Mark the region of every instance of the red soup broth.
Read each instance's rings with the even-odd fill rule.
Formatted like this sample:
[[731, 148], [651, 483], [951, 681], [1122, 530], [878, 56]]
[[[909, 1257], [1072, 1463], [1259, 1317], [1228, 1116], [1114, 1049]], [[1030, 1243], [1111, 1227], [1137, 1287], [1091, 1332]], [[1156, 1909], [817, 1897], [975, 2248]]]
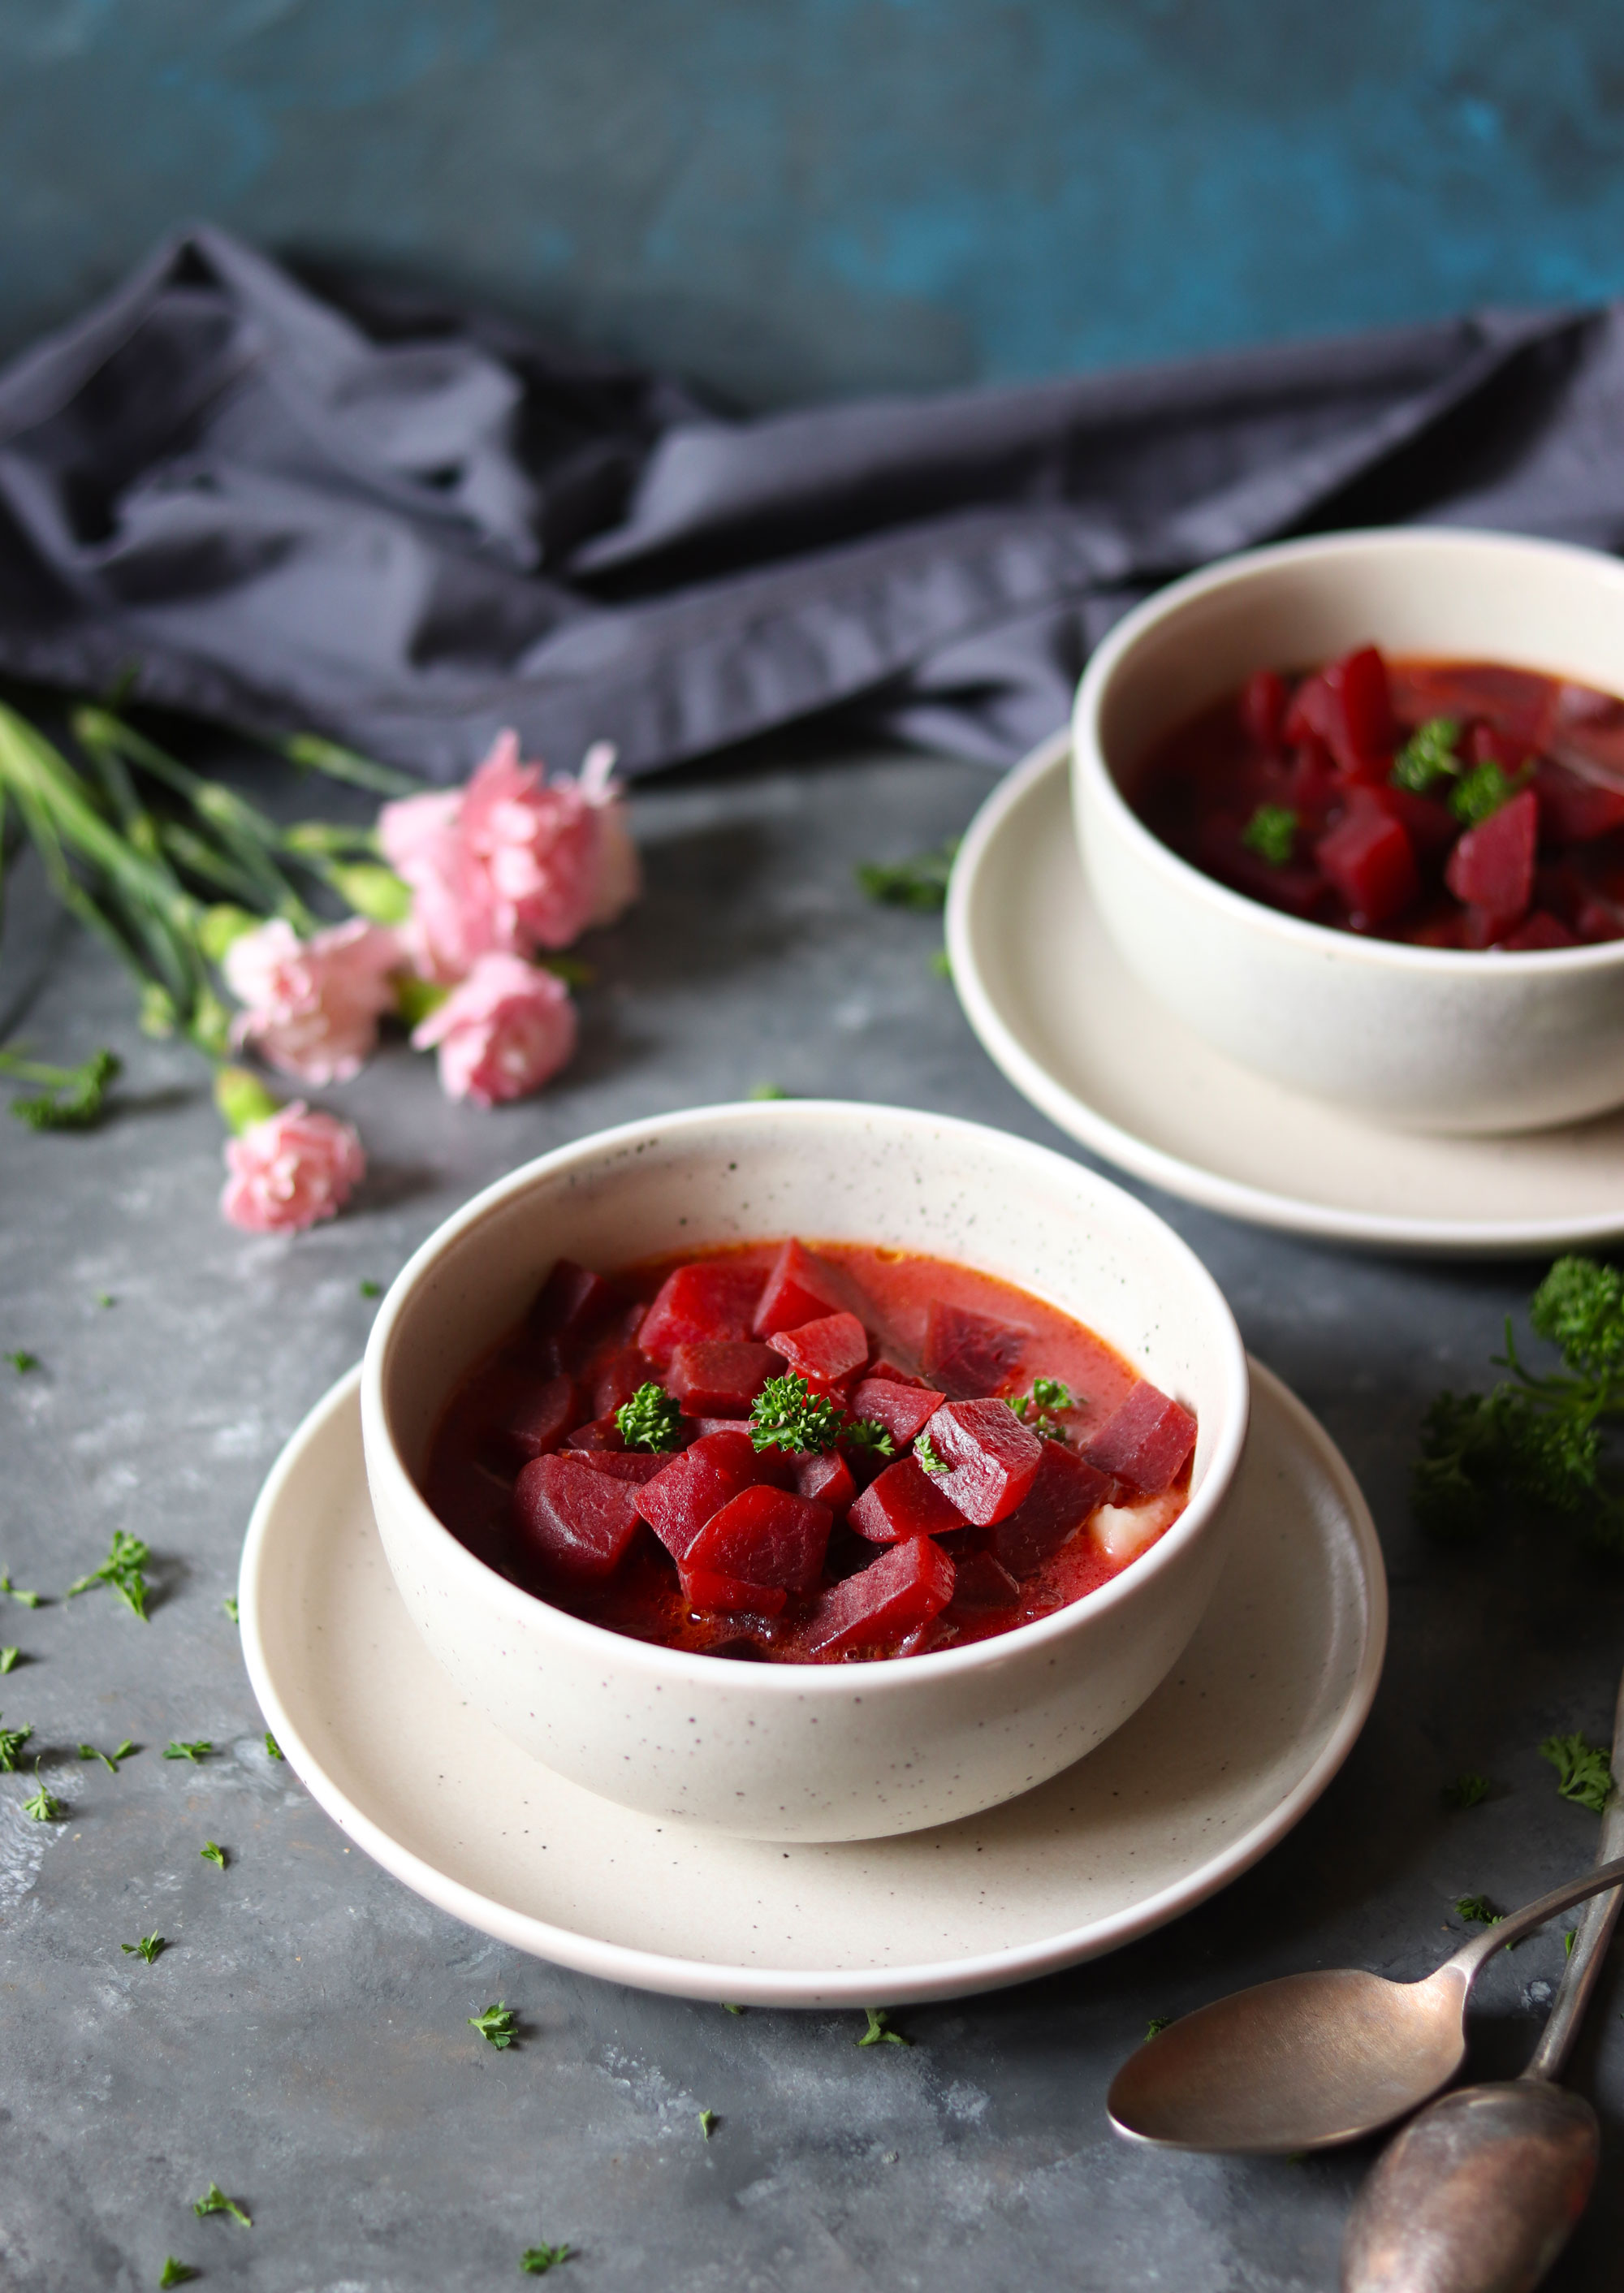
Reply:
[[1624, 937], [1624, 701], [1559, 678], [1494, 662], [1387, 658], [1368, 645], [1306, 673], [1260, 668], [1244, 685], [1170, 730], [1142, 761], [1132, 795], [1136, 811], [1165, 844], [1222, 884], [1306, 921], [1420, 945], [1522, 954]]
[[1187, 1504], [1196, 1420], [1082, 1323], [1019, 1288], [950, 1260], [877, 1246], [784, 1240], [653, 1260], [605, 1276], [560, 1260], [525, 1319], [474, 1367], [453, 1397], [432, 1442], [423, 1487], [429, 1505], [468, 1551], [537, 1597], [592, 1624], [670, 1649], [747, 1660], [828, 1664], [909, 1655], [976, 1642], [1028, 1623], [1099, 1589], [1166, 1531]]

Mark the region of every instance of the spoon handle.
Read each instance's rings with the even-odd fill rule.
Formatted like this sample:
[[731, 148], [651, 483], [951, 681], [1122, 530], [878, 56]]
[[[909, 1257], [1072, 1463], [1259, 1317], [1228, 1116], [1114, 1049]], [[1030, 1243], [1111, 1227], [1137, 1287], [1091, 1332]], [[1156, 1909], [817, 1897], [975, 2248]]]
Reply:
[[[1602, 1972], [1612, 1937], [1624, 1903], [1624, 1890], [1616, 1889], [1590, 1900], [1581, 1917], [1564, 1972], [1539, 2045], [1522, 2075], [1529, 2079], [1550, 2081], [1559, 2078]], [[1603, 1813], [1597, 1851], [1598, 1863], [1624, 1855], [1624, 1791], [1616, 1780]], [[1611, 1763], [1615, 1778], [1624, 1778], [1624, 1683], [1621, 1680], [1616, 1710]]]
[[1444, 1964], [1458, 1970], [1465, 1977], [1468, 1988], [1484, 1963], [1500, 1949], [1515, 1943], [1564, 1909], [1609, 1888], [1624, 1884], [1624, 1856], [1618, 1856], [1554, 1890], [1500, 1920], [1466, 1944]]

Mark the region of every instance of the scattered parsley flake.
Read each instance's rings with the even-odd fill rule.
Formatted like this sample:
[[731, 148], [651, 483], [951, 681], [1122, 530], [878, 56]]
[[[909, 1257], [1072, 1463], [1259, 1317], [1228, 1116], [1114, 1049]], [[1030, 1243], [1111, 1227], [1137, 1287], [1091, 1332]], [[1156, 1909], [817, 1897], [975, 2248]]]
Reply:
[[166, 1939], [156, 1932], [140, 1939], [135, 1944], [121, 1943], [120, 1949], [124, 1954], [139, 1956], [150, 1966], [166, 1947]]
[[1577, 1930], [1571, 1929], [1566, 1932], [1564, 1941], [1564, 1957], [1571, 1958], [1577, 1938]]
[[869, 2047], [882, 2042], [907, 2046], [914, 2043], [912, 2039], [889, 2027], [889, 2011], [869, 2007], [865, 2009], [867, 2023], [865, 2033], [854, 2042], [857, 2047]]
[[946, 903], [949, 877], [961, 839], [954, 836], [935, 849], [894, 863], [861, 863], [855, 871], [857, 883], [867, 896], [877, 902], [922, 912], [939, 911]]
[[4, 1593], [31, 1610], [36, 1609], [43, 1604], [44, 1597], [37, 1592], [20, 1590], [12, 1585], [9, 1574], [0, 1575], [0, 1593]]
[[675, 1449], [683, 1414], [679, 1402], [652, 1380], [640, 1386], [628, 1401], [614, 1411], [614, 1422], [628, 1447], [662, 1453]]
[[116, 1299], [110, 1293], [102, 1292], [96, 1295], [95, 1302], [98, 1307], [103, 1309], [110, 1309], [116, 1305]]
[[19, 1755], [23, 1746], [34, 1733], [33, 1726], [26, 1724], [20, 1728], [10, 1729], [0, 1728], [0, 1772], [9, 1773], [16, 1770]]
[[11, 1103], [11, 1114], [38, 1133], [49, 1130], [82, 1130], [94, 1126], [102, 1119], [107, 1090], [121, 1072], [121, 1062], [110, 1049], [101, 1049], [76, 1068], [47, 1067], [11, 1054], [0, 1055], [0, 1070], [15, 1072], [26, 1079], [43, 1082], [49, 1087], [41, 1095], [14, 1098]]
[[1420, 725], [1396, 755], [1388, 776], [1390, 784], [1420, 795], [1429, 793], [1439, 781], [1458, 779], [1463, 768], [1455, 751], [1460, 731], [1459, 722], [1450, 717], [1432, 717]]
[[707, 2107], [700, 2111], [699, 2116], [702, 2136], [707, 2142], [710, 2139], [713, 2130], [720, 2121], [718, 2114]]
[[841, 1436], [843, 1418], [838, 1405], [826, 1395], [814, 1395], [807, 1380], [796, 1373], [767, 1380], [753, 1401], [748, 1428], [758, 1453], [772, 1446], [793, 1454], [824, 1454], [832, 1449]]
[[171, 2255], [166, 2258], [158, 2283], [161, 2293], [167, 2293], [167, 2289], [195, 2280], [201, 2274], [197, 2269]]
[[1271, 867], [1279, 868], [1288, 863], [1293, 855], [1298, 826], [1297, 814], [1291, 808], [1263, 803], [1257, 806], [1241, 833], [1242, 843]]
[[931, 969], [937, 976], [947, 979], [952, 977], [951, 958], [947, 948], [944, 945], [933, 952], [931, 959]]
[[567, 2242], [556, 2246], [539, 2245], [526, 2248], [521, 2257], [519, 2265], [522, 2273], [542, 2274], [571, 2258], [572, 2249]]
[[873, 1419], [848, 1419], [840, 1429], [839, 1440], [841, 1445], [867, 1451], [872, 1454], [889, 1459], [896, 1456], [896, 1442], [888, 1429]]
[[746, 1095], [748, 1101], [758, 1103], [782, 1101], [787, 1099], [790, 1095], [783, 1087], [774, 1082], [763, 1081], [752, 1083]]
[[96, 1569], [79, 1578], [67, 1589], [69, 1599], [102, 1583], [124, 1600], [136, 1616], [147, 1622], [146, 1601], [149, 1591], [143, 1571], [151, 1556], [145, 1543], [122, 1529], [115, 1530], [107, 1560]]
[[211, 1840], [205, 1843], [199, 1851], [200, 1858], [210, 1861], [223, 1871], [227, 1868], [227, 1860], [224, 1851], [215, 1843]]
[[36, 1762], [36, 1791], [23, 1803], [22, 1813], [37, 1822], [57, 1822], [64, 1819], [69, 1812], [67, 1805], [51, 1793], [38, 1776], [38, 1765]]
[[1614, 1784], [1606, 1748], [1590, 1744], [1578, 1732], [1547, 1738], [1539, 1747], [1540, 1755], [1557, 1770], [1559, 1795], [1599, 1814], [1603, 1811]]
[[1152, 2016], [1147, 2025], [1145, 2038], [1146, 2044], [1157, 2038], [1170, 2024], [1173, 2018], [1164, 2016]]
[[1443, 1787], [1441, 1795], [1446, 1803], [1458, 1810], [1468, 1810], [1479, 1804], [1488, 1797], [1492, 1787], [1490, 1778], [1475, 1772], [1464, 1772], [1452, 1782]]
[[1469, 829], [1487, 820], [1516, 793], [1527, 775], [1523, 773], [1512, 779], [1496, 761], [1489, 760], [1476, 766], [1452, 787], [1448, 800], [1450, 812]]
[[731, 2015], [737, 2016], [743, 2015], [746, 2010], [742, 2005], [721, 2001], [722, 2010]]
[[267, 1754], [272, 1761], [282, 1762], [285, 1756], [272, 1733], [267, 1730], [264, 1735], [264, 1745]]
[[512, 2046], [518, 2032], [517, 2014], [500, 2000], [484, 2008], [481, 2014], [467, 2018], [469, 2025], [476, 2030], [496, 2050], [506, 2050]]
[[223, 1611], [229, 1620], [235, 1624], [240, 1623], [239, 1602], [236, 1596], [225, 1596], [222, 1604]]
[[949, 1471], [948, 1463], [938, 1455], [926, 1433], [921, 1432], [914, 1445], [913, 1454], [924, 1471], [932, 1475], [944, 1474]]
[[212, 1753], [214, 1746], [210, 1739], [195, 1739], [191, 1741], [173, 1740], [167, 1745], [162, 1756], [166, 1760], [185, 1760], [197, 1764]]
[[28, 1350], [19, 1349], [8, 1352], [4, 1357], [19, 1374], [26, 1374], [38, 1370], [42, 1365], [39, 1357]]
[[1504, 1916], [1493, 1908], [1488, 1898], [1482, 1893], [1462, 1896], [1456, 1900], [1455, 1907], [1458, 1915], [1463, 1919], [1472, 1923], [1487, 1925], [1501, 1923]]
[[14, 1645], [0, 1646], [0, 1674], [9, 1673], [15, 1666], [20, 1658], [21, 1653], [20, 1647]]
[[373, 1299], [382, 1294], [382, 1284], [369, 1278], [362, 1278], [358, 1284], [359, 1295], [364, 1299]]
[[193, 2201], [192, 2211], [200, 2219], [217, 2213], [227, 2213], [247, 2229], [253, 2227], [251, 2216], [240, 2204], [225, 2194], [213, 2180], [204, 2197]]
[[118, 1773], [120, 1762], [134, 1754], [138, 1748], [133, 1741], [126, 1739], [110, 1754], [100, 1750], [93, 1745], [82, 1742], [77, 1745], [77, 1757], [82, 1762], [100, 1760], [112, 1773]]

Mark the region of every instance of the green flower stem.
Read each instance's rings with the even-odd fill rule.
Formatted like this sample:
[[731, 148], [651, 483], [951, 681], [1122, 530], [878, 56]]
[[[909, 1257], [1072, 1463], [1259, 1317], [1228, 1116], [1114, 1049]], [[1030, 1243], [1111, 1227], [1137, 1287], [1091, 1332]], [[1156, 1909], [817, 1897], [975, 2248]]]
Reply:
[[341, 782], [387, 796], [402, 797], [421, 792], [424, 783], [418, 778], [383, 765], [317, 734], [304, 733], [288, 736], [266, 738], [266, 745], [301, 769], [317, 771]]
[[217, 1110], [233, 1136], [240, 1136], [255, 1124], [278, 1113], [280, 1103], [256, 1075], [241, 1066], [227, 1065], [217, 1069], [214, 1084], [214, 1096]]

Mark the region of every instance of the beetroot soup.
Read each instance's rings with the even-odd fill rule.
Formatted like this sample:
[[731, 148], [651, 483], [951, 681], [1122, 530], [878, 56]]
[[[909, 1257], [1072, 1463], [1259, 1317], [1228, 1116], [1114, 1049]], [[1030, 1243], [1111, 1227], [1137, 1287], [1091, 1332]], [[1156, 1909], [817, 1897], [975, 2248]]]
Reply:
[[1165, 736], [1145, 760], [1133, 792], [1135, 810], [1165, 844], [1230, 887], [1311, 922], [1438, 948], [1534, 952], [1624, 937], [1624, 701], [1535, 672], [1486, 662], [1392, 660], [1368, 646], [1295, 680], [1269, 668]]
[[561, 1260], [525, 1321], [471, 1372], [451, 1401], [432, 1446], [424, 1491], [434, 1512], [474, 1554], [539, 1597], [594, 1624], [669, 1648], [745, 1659], [820, 1663], [909, 1655], [981, 1640], [1040, 1617], [1104, 1584], [1176, 1520], [1187, 1502], [1196, 1421], [1083, 1325], [1019, 1289], [953, 1262], [884, 1248], [787, 1240], [668, 1260], [605, 1277]]

